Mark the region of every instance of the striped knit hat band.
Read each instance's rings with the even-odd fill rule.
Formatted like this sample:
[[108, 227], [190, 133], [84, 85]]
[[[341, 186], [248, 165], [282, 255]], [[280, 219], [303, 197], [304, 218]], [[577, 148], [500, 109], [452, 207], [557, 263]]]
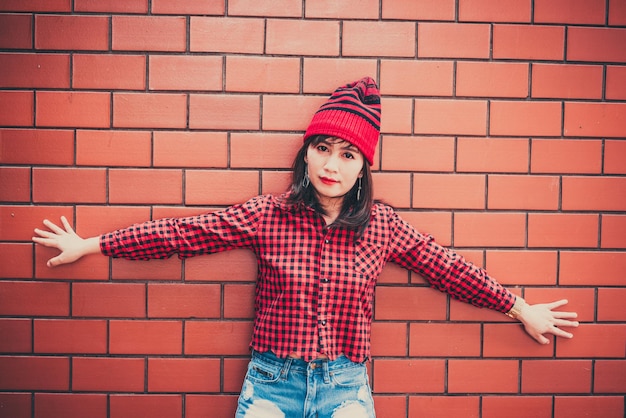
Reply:
[[325, 135], [339, 138], [351, 143], [359, 149], [371, 166], [380, 132], [380, 123], [381, 111], [379, 91], [375, 81], [368, 76], [360, 80], [338, 88], [313, 116], [304, 136], [304, 140], [315, 135]]

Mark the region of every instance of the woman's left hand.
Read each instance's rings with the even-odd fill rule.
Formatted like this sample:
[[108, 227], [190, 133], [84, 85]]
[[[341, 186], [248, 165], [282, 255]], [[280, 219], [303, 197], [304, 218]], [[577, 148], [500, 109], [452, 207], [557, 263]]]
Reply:
[[565, 331], [559, 327], [578, 327], [579, 322], [571, 320], [577, 317], [577, 312], [571, 312], [557, 311], [556, 309], [568, 303], [568, 301], [564, 299], [550, 303], [537, 304], [524, 306], [517, 318], [522, 322], [527, 333], [538, 342], [541, 344], [549, 344], [550, 340], [543, 335], [546, 334], [552, 334], [556, 336], [567, 338], [572, 338], [573, 334]]

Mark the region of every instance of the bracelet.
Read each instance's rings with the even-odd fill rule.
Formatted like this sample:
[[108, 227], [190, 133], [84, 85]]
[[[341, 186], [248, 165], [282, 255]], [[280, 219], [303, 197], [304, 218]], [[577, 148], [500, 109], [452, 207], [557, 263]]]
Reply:
[[507, 312], [506, 311], [506, 315], [513, 319], [517, 319], [519, 315], [520, 315], [523, 308], [527, 305], [524, 299], [516, 295], [516, 299], [514, 304], [512, 308]]

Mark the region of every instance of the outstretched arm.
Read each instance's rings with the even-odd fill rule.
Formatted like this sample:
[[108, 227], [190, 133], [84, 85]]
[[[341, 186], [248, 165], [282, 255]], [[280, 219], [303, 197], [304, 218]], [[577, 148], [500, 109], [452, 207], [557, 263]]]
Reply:
[[568, 303], [565, 299], [549, 303], [529, 305], [522, 298], [517, 297], [514, 307], [508, 315], [520, 321], [524, 325], [526, 332], [540, 344], [549, 344], [549, 339], [543, 334], [552, 334], [556, 336], [567, 338], [572, 338], [573, 334], [565, 331], [559, 327], [578, 327], [579, 321], [573, 321], [578, 315], [574, 312], [567, 312], [554, 310]]
[[31, 239], [36, 243], [49, 247], [55, 248], [59, 250], [60, 254], [48, 260], [47, 265], [51, 267], [74, 262], [86, 255], [100, 253], [99, 237], [83, 238], [77, 235], [65, 217], [61, 216], [61, 221], [63, 228], [46, 219], [42, 222], [50, 230], [44, 230], [37, 228], [34, 231], [36, 235]]
[[522, 298], [515, 295], [488, 275], [486, 271], [468, 262], [461, 256], [435, 242], [433, 236], [421, 234], [392, 211], [390, 216], [393, 233], [393, 238], [390, 245], [393, 249], [390, 260], [421, 275], [435, 288], [449, 294], [456, 299], [481, 307], [504, 312], [523, 323], [526, 332], [540, 344], [548, 344], [549, 340], [543, 334], [552, 334], [559, 337], [572, 338], [572, 334], [559, 327], [578, 327], [578, 322], [574, 320], [578, 315], [574, 312], [563, 312], [556, 309], [568, 303], [566, 299], [550, 303], [529, 305]]

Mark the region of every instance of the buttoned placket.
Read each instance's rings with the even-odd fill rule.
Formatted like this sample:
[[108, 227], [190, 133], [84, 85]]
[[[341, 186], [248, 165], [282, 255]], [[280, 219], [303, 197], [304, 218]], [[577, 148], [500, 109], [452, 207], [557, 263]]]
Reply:
[[332, 259], [332, 228], [325, 227], [323, 230], [319, 260], [319, 280], [317, 308], [318, 332], [318, 337], [319, 351], [324, 352], [328, 348], [326, 343], [328, 336], [328, 313], [331, 287], [330, 272], [328, 266]]

